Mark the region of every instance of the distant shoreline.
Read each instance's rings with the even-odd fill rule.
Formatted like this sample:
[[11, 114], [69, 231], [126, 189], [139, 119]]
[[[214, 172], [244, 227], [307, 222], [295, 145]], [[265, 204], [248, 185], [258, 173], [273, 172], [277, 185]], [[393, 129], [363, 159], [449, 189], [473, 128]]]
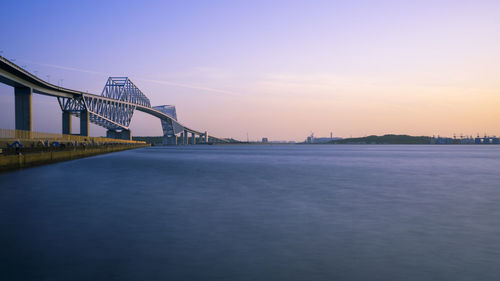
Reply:
[[[499, 144], [498, 138], [494, 137], [474, 138], [471, 137], [467, 138], [447, 138], [424, 136], [397, 135], [393, 134], [385, 134], [387, 135], [379, 136], [374, 135], [363, 137], [339, 139], [321, 142], [314, 142], [310, 143], [304, 142], [291, 143], [281, 142], [239, 142], [235, 140], [230, 144], [249, 145], [301, 145], [305, 144], [324, 145], [339, 145], [343, 144], [348, 145], [371, 145], [375, 144], [386, 145], [436, 145], [473, 144], [478, 144], [482, 145], [487, 144]], [[134, 140], [145, 141], [153, 145], [162, 145], [162, 136], [139, 136], [137, 137], [133, 137]]]
[[377, 136], [373, 135], [364, 137], [354, 138], [349, 138], [338, 140], [334, 140], [327, 143], [329, 144], [432, 144], [432, 137], [426, 136], [417, 136], [401, 135], [387, 134], [389, 135]]

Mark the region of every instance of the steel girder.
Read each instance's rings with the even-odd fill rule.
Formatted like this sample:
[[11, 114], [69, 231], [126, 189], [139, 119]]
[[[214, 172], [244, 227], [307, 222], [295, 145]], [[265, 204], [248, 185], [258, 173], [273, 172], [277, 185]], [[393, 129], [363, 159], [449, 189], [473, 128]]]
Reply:
[[163, 105], [159, 106], [155, 106], [152, 108], [162, 112], [163, 113], [170, 116], [172, 119], [177, 120], [176, 109], [174, 105]]
[[109, 130], [113, 130], [128, 129], [135, 107], [133, 104], [125, 103], [119, 101], [115, 101], [97, 96], [86, 96], [86, 95], [80, 98], [58, 98], [61, 109], [70, 113], [78, 117], [80, 117], [82, 111], [89, 111], [89, 118], [90, 122], [103, 127]]
[[67, 111], [79, 117], [82, 111], [89, 111], [89, 121], [110, 130], [128, 129], [135, 109], [137, 105], [151, 107], [149, 99], [126, 77], [109, 77], [105, 86], [100, 96], [90, 95], [84, 95], [78, 98], [58, 98], [62, 110]]
[[109, 77], [105, 86], [101, 94], [101, 96], [110, 98], [131, 103], [148, 107], [151, 107], [150, 101], [135, 85], [128, 77]]
[[91, 113], [89, 116], [90, 121], [93, 123], [106, 128], [109, 130], [128, 129], [135, 109], [136, 108], [133, 104], [125, 103], [119, 101], [115, 101], [94, 96], [84, 96], [85, 103], [87, 106], [87, 110]]
[[70, 98], [58, 97], [58, 101], [60, 106], [63, 111], [66, 111], [75, 114], [87, 109], [86, 108], [85, 101], [81, 98]]

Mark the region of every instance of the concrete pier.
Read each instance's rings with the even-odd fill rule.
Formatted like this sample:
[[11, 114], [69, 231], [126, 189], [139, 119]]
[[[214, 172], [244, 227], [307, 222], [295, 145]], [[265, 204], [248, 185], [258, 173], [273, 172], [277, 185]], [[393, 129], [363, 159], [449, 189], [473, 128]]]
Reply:
[[63, 111], [62, 116], [62, 134], [71, 134], [72, 130], [72, 124], [71, 115], [69, 111]]
[[132, 140], [132, 134], [131, 130], [122, 130], [119, 134], [119, 139], [126, 140]]
[[89, 136], [89, 115], [88, 111], [84, 110], [86, 111], [82, 111], [80, 115], [80, 135], [83, 136]]
[[119, 131], [115, 130], [107, 130], [106, 137], [108, 138], [126, 140], [132, 140], [132, 135], [131, 130], [123, 130]]
[[196, 137], [195, 133], [192, 133], [191, 138], [191, 143], [192, 145], [196, 144]]
[[32, 89], [27, 87], [15, 87], [15, 126], [16, 130], [20, 130], [31, 131], [33, 130], [32, 113]]
[[177, 145], [177, 136], [173, 135], [174, 136], [164, 136], [162, 140], [162, 144], [165, 145]]

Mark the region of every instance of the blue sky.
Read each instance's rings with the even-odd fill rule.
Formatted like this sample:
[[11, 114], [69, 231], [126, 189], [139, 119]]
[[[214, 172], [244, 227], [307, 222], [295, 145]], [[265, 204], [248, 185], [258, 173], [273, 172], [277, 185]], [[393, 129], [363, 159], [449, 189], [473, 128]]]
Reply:
[[[500, 134], [496, 121], [500, 117], [496, 109], [500, 102], [498, 75], [500, 71], [500, 35], [500, 1], [441, 1], [79, 1], [7, 1], [2, 4], [3, 15], [0, 22], [4, 27], [0, 44], [2, 55], [55, 84], [60, 83], [67, 87], [99, 94], [108, 76], [129, 76], [150, 99], [153, 105], [175, 104], [180, 120], [193, 127], [227, 137], [246, 138], [247, 131], [251, 138], [289, 139], [300, 140], [311, 132], [326, 136], [331, 131], [340, 136], [392, 133], [424, 134], [485, 133]], [[55, 99], [37, 96], [35, 100], [35, 130], [60, 133], [60, 114]], [[0, 85], [0, 128], [13, 128], [13, 89]], [[158, 120], [139, 113], [134, 116], [131, 127], [135, 135], [161, 135], [161, 128]], [[91, 135], [102, 135], [104, 130], [92, 126]]]

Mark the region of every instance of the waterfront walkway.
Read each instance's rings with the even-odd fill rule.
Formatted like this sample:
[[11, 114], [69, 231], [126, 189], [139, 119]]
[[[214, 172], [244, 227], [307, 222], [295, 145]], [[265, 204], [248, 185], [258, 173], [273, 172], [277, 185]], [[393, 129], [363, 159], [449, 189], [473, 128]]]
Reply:
[[75, 135], [68, 135], [44, 133], [28, 131], [0, 129], [0, 171], [24, 168], [32, 166], [74, 159], [111, 152], [124, 150], [149, 146], [146, 142], [96, 137], [87, 137]]

